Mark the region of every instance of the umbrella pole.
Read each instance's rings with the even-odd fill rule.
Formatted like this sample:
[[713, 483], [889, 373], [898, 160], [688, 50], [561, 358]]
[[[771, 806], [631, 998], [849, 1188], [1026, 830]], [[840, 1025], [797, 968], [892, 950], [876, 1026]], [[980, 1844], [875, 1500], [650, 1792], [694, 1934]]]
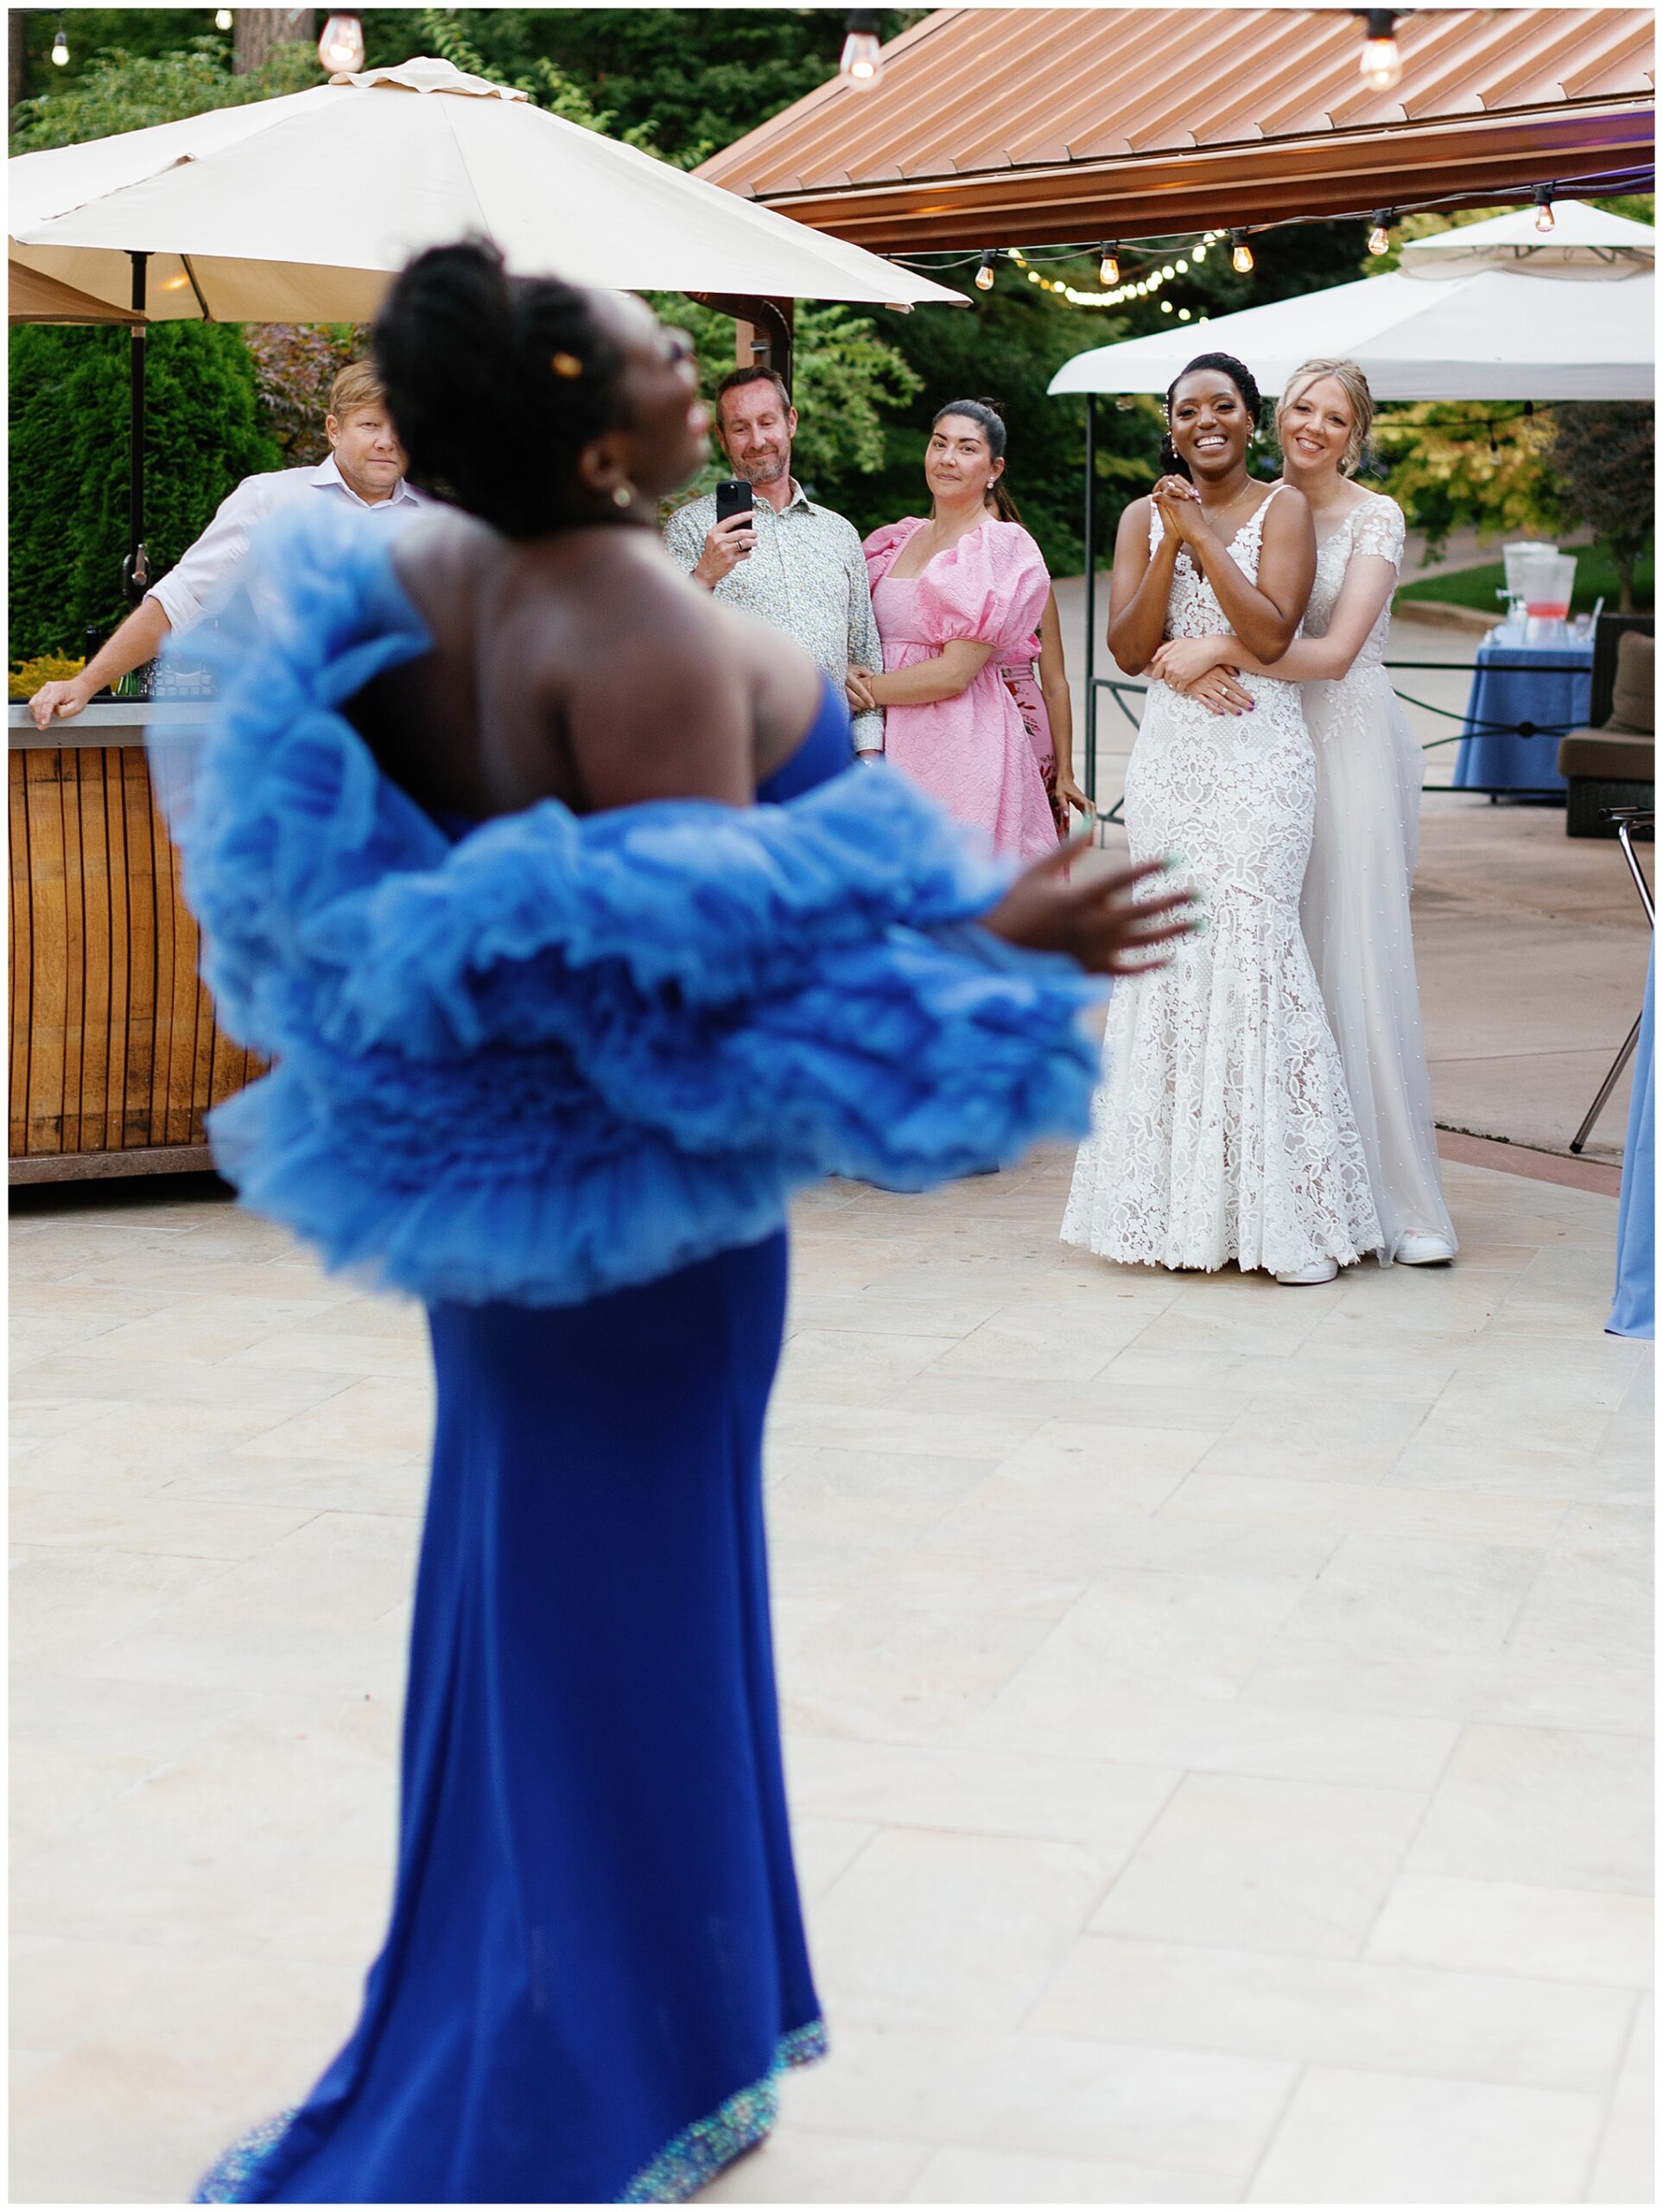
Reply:
[[[144, 458], [147, 327], [142, 321], [130, 327], [130, 504], [129, 550], [123, 570], [124, 587], [129, 601], [136, 605], [143, 599], [149, 579], [143, 532]], [[145, 313], [148, 252], [131, 251], [131, 306], [141, 316]]]
[[1095, 597], [1095, 394], [1086, 394], [1084, 492], [1082, 531], [1085, 568], [1084, 620], [1085, 623], [1085, 786], [1088, 798], [1096, 802]]

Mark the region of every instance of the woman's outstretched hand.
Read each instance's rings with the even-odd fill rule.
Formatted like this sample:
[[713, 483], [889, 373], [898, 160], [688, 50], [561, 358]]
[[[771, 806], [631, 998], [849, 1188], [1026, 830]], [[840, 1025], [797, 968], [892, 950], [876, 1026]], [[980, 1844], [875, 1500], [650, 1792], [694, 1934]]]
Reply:
[[1089, 837], [1082, 835], [1031, 867], [982, 919], [983, 925], [1008, 943], [1031, 950], [1070, 955], [1089, 973], [1123, 976], [1143, 975], [1165, 965], [1171, 953], [1159, 949], [1192, 933], [1198, 921], [1189, 890], [1139, 899], [1133, 896], [1134, 887], [1163, 873], [1164, 861], [1146, 861], [1117, 872], [1069, 880], [1068, 866], [1089, 849]]

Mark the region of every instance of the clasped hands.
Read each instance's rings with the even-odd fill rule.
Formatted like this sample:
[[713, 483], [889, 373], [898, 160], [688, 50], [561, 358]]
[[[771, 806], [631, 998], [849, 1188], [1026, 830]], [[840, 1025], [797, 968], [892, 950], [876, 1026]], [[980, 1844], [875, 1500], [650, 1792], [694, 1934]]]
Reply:
[[1170, 639], [1160, 645], [1146, 666], [1146, 675], [1182, 695], [1197, 701], [1216, 715], [1238, 715], [1252, 710], [1255, 701], [1239, 680], [1240, 671], [1232, 664], [1232, 653], [1239, 651], [1238, 640], [1229, 634]]
[[860, 664], [853, 664], [848, 669], [845, 683], [846, 698], [851, 711], [857, 714], [875, 711], [878, 704], [870, 689], [876, 672]]

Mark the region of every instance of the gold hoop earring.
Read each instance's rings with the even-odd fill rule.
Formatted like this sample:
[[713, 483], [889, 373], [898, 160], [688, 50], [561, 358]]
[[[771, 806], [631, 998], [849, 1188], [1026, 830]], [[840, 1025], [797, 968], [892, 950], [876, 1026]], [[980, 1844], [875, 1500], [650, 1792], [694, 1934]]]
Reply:
[[614, 487], [611, 495], [613, 505], [620, 509], [630, 507], [633, 504], [636, 497], [635, 488], [627, 480]]

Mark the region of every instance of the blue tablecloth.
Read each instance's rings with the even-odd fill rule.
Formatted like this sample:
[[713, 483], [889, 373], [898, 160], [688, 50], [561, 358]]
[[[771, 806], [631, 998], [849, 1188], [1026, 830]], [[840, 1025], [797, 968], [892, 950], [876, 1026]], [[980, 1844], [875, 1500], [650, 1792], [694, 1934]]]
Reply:
[[[1556, 764], [1560, 735], [1587, 722], [1593, 645], [1567, 638], [1554, 644], [1527, 645], [1511, 627], [1493, 632], [1480, 646], [1467, 707], [1467, 732], [1460, 746], [1453, 781], [1456, 788], [1495, 788], [1563, 791], [1565, 787]], [[1527, 721], [1549, 734], [1527, 737], [1485, 732], [1482, 724], [1517, 725]]]
[[1624, 1155], [1618, 1220], [1615, 1300], [1607, 1327], [1609, 1332], [1649, 1339], [1654, 1337], [1654, 1137], [1653, 1091], [1654, 953], [1653, 948], [1633, 1069], [1633, 1084]]

